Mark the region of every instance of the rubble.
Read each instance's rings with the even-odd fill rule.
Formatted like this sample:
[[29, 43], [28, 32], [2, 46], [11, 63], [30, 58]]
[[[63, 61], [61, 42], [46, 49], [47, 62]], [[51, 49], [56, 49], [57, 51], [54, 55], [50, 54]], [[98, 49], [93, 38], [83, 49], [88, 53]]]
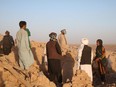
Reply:
[[81, 70], [79, 70], [75, 73], [77, 74], [73, 76], [72, 81], [73, 82], [66, 83], [62, 86], [64, 87], [93, 87], [92, 84], [92, 83], [86, 72]]
[[[0, 54], [0, 87], [56, 87], [56, 85], [47, 78], [44, 74], [45, 74], [47, 70], [44, 69], [46, 69], [44, 64], [43, 63], [43, 54], [45, 46], [45, 43], [40, 43], [33, 41], [31, 42], [32, 46], [32, 51], [35, 59], [35, 63], [27, 70], [23, 70], [19, 67], [18, 62], [18, 57], [17, 48], [15, 47], [13, 48], [11, 53], [10, 54], [6, 56], [2, 54], [1, 56]], [[97, 85], [92, 86], [92, 82], [91, 82], [89, 77], [88, 76], [85, 72], [80, 70], [76, 70], [76, 62], [77, 50], [77, 46], [72, 46], [72, 48], [71, 46], [67, 55], [66, 55], [64, 59], [60, 60], [62, 61], [62, 67], [63, 83], [63, 87], [102, 87], [101, 85], [99, 86], [95, 86]], [[115, 87], [116, 85], [116, 73], [115, 75], [116, 69], [116, 51], [112, 53], [111, 53], [110, 58], [112, 63], [111, 65], [112, 69], [114, 72], [108, 74], [107, 77], [109, 83], [108, 83], [106, 87]], [[111, 52], [113, 51], [109, 51]]]
[[[2, 78], [1, 76], [0, 80], [1, 84], [0, 82], [1, 86], [2, 84], [4, 82], [5, 87], [39, 87], [37, 86], [41, 87], [39, 86], [44, 87], [56, 87], [54, 83], [50, 82], [47, 77], [43, 74], [39, 74], [40, 72], [39, 66], [35, 63], [31, 66], [29, 70], [25, 71], [27, 70], [22, 70], [18, 65], [14, 65], [8, 61], [8, 59], [6, 60], [4, 56], [0, 58], [0, 71], [2, 74]], [[2, 83], [1, 81], [4, 81]]]

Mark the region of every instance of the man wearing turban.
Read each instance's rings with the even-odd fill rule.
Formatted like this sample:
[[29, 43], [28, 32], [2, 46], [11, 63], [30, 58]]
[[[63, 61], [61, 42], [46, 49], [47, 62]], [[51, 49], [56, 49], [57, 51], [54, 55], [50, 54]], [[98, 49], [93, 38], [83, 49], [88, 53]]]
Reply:
[[67, 40], [65, 34], [66, 36], [66, 29], [62, 29], [64, 30], [61, 30], [61, 33], [58, 37], [58, 41], [62, 51], [62, 55], [66, 55], [67, 50], [68, 52], [68, 47]]

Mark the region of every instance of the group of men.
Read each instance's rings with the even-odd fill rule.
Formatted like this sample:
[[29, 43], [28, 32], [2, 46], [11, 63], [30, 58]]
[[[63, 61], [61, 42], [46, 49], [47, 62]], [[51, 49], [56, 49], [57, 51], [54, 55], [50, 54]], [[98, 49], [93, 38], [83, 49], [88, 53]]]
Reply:
[[[57, 34], [54, 32], [53, 32], [49, 34], [50, 40], [47, 42], [46, 47], [46, 52], [48, 64], [48, 69], [49, 77], [50, 77], [49, 79], [57, 84], [61, 83], [62, 85], [62, 77], [61, 68], [62, 70], [61, 64], [61, 60], [66, 54], [69, 48], [66, 37], [66, 29], [62, 29], [64, 30], [61, 30], [61, 34], [58, 36], [58, 40], [57, 38]], [[19, 64], [21, 68], [27, 70], [34, 62], [34, 57], [31, 50], [31, 45], [30, 43], [29, 36], [31, 36], [30, 32], [26, 25], [27, 25], [25, 21], [20, 21], [19, 24], [20, 30], [17, 32], [16, 37], [16, 45], [18, 48]], [[77, 53], [78, 51], [78, 55], [77, 62], [78, 60], [78, 65], [77, 69], [80, 69], [85, 71], [91, 79], [91, 81], [93, 81], [92, 72], [92, 68], [93, 54], [92, 48], [88, 46], [89, 40], [87, 38], [83, 38], [81, 41], [81, 43], [80, 48], [79, 46]], [[3, 50], [5, 55], [8, 55], [11, 51], [11, 49], [14, 45], [14, 41], [12, 37], [11, 35], [10, 37], [10, 32], [6, 31], [5, 35], [2, 41], [3, 45]], [[8, 45], [8, 40], [11, 43], [9, 44]]]
[[[55, 82], [56, 84], [60, 84], [58, 83], [62, 84], [62, 77], [61, 70], [62, 72], [61, 59], [64, 58], [65, 58], [69, 50], [69, 47], [67, 43], [66, 36], [65, 38], [66, 31], [64, 28], [62, 31], [61, 29], [61, 33], [58, 37], [58, 40], [57, 38], [57, 34], [54, 32], [53, 32], [49, 34], [50, 39], [47, 43], [46, 46], [46, 51], [48, 63], [48, 71], [50, 75], [50, 80]], [[92, 73], [92, 69], [93, 53], [92, 48], [88, 46], [89, 42], [90, 41], [86, 38], [83, 38], [81, 41], [81, 46], [78, 48], [77, 53], [78, 51], [77, 62], [78, 60], [77, 70], [80, 69], [85, 71], [91, 79], [92, 82], [93, 80]]]

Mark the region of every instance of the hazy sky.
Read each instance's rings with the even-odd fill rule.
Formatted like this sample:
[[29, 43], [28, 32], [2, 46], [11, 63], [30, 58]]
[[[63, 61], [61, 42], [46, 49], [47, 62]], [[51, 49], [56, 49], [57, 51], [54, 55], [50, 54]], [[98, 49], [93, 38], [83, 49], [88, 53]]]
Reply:
[[9, 30], [14, 37], [15, 39], [16, 33], [19, 29], [19, 21], [23, 20], [27, 22], [27, 26], [30, 30], [32, 34], [31, 39], [36, 40], [42, 42], [47, 42], [49, 39], [48, 34], [53, 31], [59, 34], [61, 29], [67, 29], [67, 34], [68, 42], [71, 43], [80, 43], [80, 39], [83, 37], [87, 37], [90, 41], [91, 44], [95, 43], [96, 39], [100, 38], [103, 39], [104, 43], [109, 44], [116, 44], [116, 0], [0, 0], [0, 33], [4, 34], [5, 30]]

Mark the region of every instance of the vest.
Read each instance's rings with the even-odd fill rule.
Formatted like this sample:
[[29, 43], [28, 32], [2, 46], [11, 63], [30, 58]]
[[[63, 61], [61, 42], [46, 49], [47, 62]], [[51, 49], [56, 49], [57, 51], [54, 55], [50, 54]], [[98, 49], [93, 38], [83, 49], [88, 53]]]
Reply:
[[85, 45], [83, 49], [81, 59], [80, 63], [81, 65], [86, 64], [91, 64], [91, 49], [92, 51], [91, 47], [90, 47], [86, 45]]

